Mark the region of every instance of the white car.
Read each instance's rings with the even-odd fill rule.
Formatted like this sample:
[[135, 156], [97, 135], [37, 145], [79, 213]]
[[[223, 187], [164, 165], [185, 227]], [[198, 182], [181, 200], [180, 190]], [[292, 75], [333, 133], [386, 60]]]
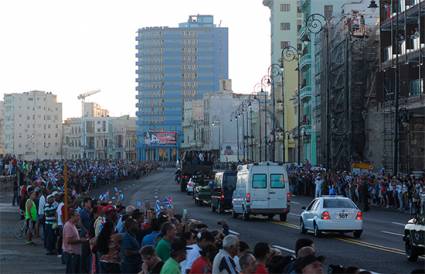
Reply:
[[194, 190], [195, 184], [193, 177], [188, 181], [186, 188], [186, 191], [188, 195], [193, 194]]
[[309, 230], [313, 231], [315, 236], [319, 237], [322, 232], [353, 232], [354, 237], [358, 239], [361, 235], [363, 230], [363, 215], [356, 205], [351, 199], [341, 196], [323, 196], [313, 200], [307, 207], [303, 207], [304, 210], [301, 215], [300, 220], [300, 225], [301, 233], [305, 233]]

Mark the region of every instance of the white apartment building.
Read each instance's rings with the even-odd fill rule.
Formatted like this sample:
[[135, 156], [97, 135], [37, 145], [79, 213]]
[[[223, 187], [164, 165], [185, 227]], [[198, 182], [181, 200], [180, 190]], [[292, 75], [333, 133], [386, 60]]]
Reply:
[[62, 103], [57, 102], [57, 96], [50, 92], [36, 91], [29, 91], [31, 92], [4, 94], [4, 133], [5, 153], [12, 154], [23, 160], [48, 159], [61, 159], [62, 135]]
[[4, 145], [4, 102], [2, 101], [0, 101], [0, 156], [5, 154]]
[[85, 158], [98, 160], [103, 159], [132, 160], [136, 160], [136, 118], [127, 116], [117, 117], [84, 117], [85, 129], [86, 146], [83, 145], [82, 123], [81, 118], [72, 118], [66, 119], [63, 125], [63, 151], [64, 159], [78, 159]]
[[109, 115], [109, 111], [106, 109], [102, 108], [99, 104], [92, 102], [85, 102], [84, 105], [84, 117], [108, 117]]

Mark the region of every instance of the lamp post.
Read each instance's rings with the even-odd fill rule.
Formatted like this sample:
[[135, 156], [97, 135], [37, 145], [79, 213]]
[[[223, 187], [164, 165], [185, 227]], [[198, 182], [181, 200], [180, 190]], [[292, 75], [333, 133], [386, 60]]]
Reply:
[[268, 69], [268, 75], [267, 84], [271, 86], [272, 106], [272, 110], [273, 114], [272, 119], [272, 130], [273, 134], [272, 145], [272, 156], [271, 158], [273, 162], [275, 161], [276, 147], [275, 148], [276, 140], [276, 121], [275, 117], [276, 111], [276, 106], [275, 85], [275, 79], [276, 77], [281, 75], [281, 66], [277, 64], [271, 64]]
[[232, 121], [233, 117], [236, 121], [236, 131], [237, 147], [237, 159], [238, 163], [240, 161], [239, 152], [239, 126], [238, 119], [238, 115], [237, 111], [235, 114], [233, 111], [231, 121]]
[[265, 118], [264, 125], [264, 144], [265, 148], [264, 151], [265, 157], [265, 161], [268, 161], [268, 142], [267, 123], [267, 90], [266, 92], [263, 88], [264, 85], [265, 87], [267, 83], [270, 82], [270, 78], [268, 75], [264, 75], [261, 81], [262, 85], [260, 93], [261, 93], [262, 96], [264, 93], [264, 120]]
[[[261, 131], [262, 133], [261, 124], [261, 101], [260, 96], [255, 95], [253, 96], [254, 100], [257, 100], [258, 104], [258, 115], [259, 135], [259, 162], [263, 161], [262, 160], [262, 140]], [[261, 89], [260, 93], [262, 92], [262, 88], [263, 88], [262, 83], [257, 83], [254, 87], [254, 93], [256, 93], [258, 87], [261, 87]]]
[[[282, 51], [282, 59], [289, 62], [296, 60], [297, 62], [297, 102], [298, 106], [297, 113], [297, 137], [298, 135], [297, 144], [297, 162], [299, 166], [301, 162], [301, 140], [300, 135], [301, 137], [301, 109], [300, 88], [300, 58], [301, 54], [295, 47], [291, 46], [286, 46]], [[286, 136], [284, 133], [284, 138], [285, 140]], [[285, 130], [283, 127], [283, 131], [285, 132]]]
[[219, 131], [218, 142], [219, 157], [219, 161], [221, 161], [221, 153], [222, 149], [221, 144], [221, 124], [220, 120], [215, 120], [214, 122], [213, 120], [212, 127], [216, 127], [217, 126]]
[[[310, 14], [305, 21], [306, 31], [310, 33], [317, 34], [324, 30], [325, 34], [326, 54], [326, 166], [328, 170], [331, 169], [332, 164], [331, 155], [331, 144], [332, 140], [331, 127], [330, 97], [330, 79], [329, 75], [330, 61], [329, 38], [329, 22], [327, 18], [323, 15], [318, 13]], [[310, 42], [308, 36], [302, 42]]]

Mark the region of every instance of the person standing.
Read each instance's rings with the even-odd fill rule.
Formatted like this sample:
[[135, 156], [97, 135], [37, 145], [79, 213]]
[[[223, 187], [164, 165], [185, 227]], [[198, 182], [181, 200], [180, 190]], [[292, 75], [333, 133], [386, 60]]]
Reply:
[[315, 198], [320, 197], [322, 194], [322, 188], [323, 182], [324, 182], [321, 174], [318, 174], [316, 178], [314, 183], [315, 185]]
[[266, 267], [266, 263], [271, 253], [271, 252], [270, 248], [268, 244], [263, 242], [260, 242], [255, 245], [254, 250], [254, 255], [257, 261], [257, 267], [255, 273], [264, 274], [268, 274], [268, 271]]
[[[92, 199], [88, 197], [83, 199], [83, 208], [79, 212], [81, 223], [81, 229], [80, 236], [88, 238], [90, 237], [90, 230], [93, 225], [92, 210]], [[89, 242], [84, 242], [82, 245], [81, 268], [81, 273], [90, 273], [91, 260], [91, 256], [90, 246]]]
[[160, 238], [161, 237], [162, 237], [160, 241], [158, 243], [155, 250], [157, 254], [161, 259], [162, 261], [166, 262], [170, 256], [171, 246], [171, 241], [175, 238], [176, 234], [176, 229], [175, 225], [169, 222], [167, 222], [162, 225]]
[[158, 256], [156, 255], [154, 247], [150, 245], [147, 245], [142, 248], [140, 252], [143, 263], [142, 267], [142, 271], [138, 274], [159, 274], [164, 264]]
[[170, 256], [165, 263], [162, 268], [160, 274], [181, 274], [180, 265], [178, 264], [185, 260], [186, 256], [186, 243], [182, 240], [177, 238], [172, 240], [170, 252]]
[[120, 249], [121, 255], [120, 253], [121, 261], [121, 272], [123, 273], [134, 274], [138, 273], [141, 267], [142, 262], [141, 261], [141, 257], [139, 254], [140, 245], [136, 239], [136, 236], [138, 228], [138, 224], [133, 218], [129, 218], [124, 222], [125, 230], [122, 236], [121, 240]]
[[27, 228], [27, 244], [35, 244], [32, 240], [33, 236], [34, 236], [37, 219], [38, 214], [37, 213], [36, 204], [35, 206], [35, 201], [37, 198], [37, 194], [35, 191], [31, 192], [29, 197], [26, 202], [25, 207], [25, 217]]
[[233, 258], [238, 254], [239, 250], [239, 238], [233, 235], [229, 235], [223, 238], [223, 247], [215, 257], [213, 263], [212, 274], [236, 274], [238, 273], [237, 269], [236, 264]]
[[45, 247], [48, 251], [46, 255], [54, 255], [56, 239], [56, 234], [54, 229], [57, 224], [57, 219], [56, 210], [58, 205], [55, 201], [54, 196], [55, 195], [51, 194], [47, 197], [47, 203], [46, 203], [44, 208], [45, 222], [45, 233], [44, 237], [45, 237], [46, 246]]
[[80, 216], [76, 210], [71, 209], [69, 213], [69, 220], [65, 224], [63, 228], [63, 245], [62, 243], [63, 254], [66, 258], [66, 273], [68, 274], [81, 273], [81, 267], [80, 263], [81, 259], [81, 244], [86, 242], [89, 240], [86, 238], [80, 238], [76, 225], [80, 222]]

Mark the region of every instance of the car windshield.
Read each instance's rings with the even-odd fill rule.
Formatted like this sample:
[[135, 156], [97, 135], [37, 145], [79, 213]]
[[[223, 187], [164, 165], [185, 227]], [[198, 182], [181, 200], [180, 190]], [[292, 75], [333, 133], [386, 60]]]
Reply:
[[351, 200], [345, 199], [324, 199], [323, 208], [356, 208], [356, 206]]

